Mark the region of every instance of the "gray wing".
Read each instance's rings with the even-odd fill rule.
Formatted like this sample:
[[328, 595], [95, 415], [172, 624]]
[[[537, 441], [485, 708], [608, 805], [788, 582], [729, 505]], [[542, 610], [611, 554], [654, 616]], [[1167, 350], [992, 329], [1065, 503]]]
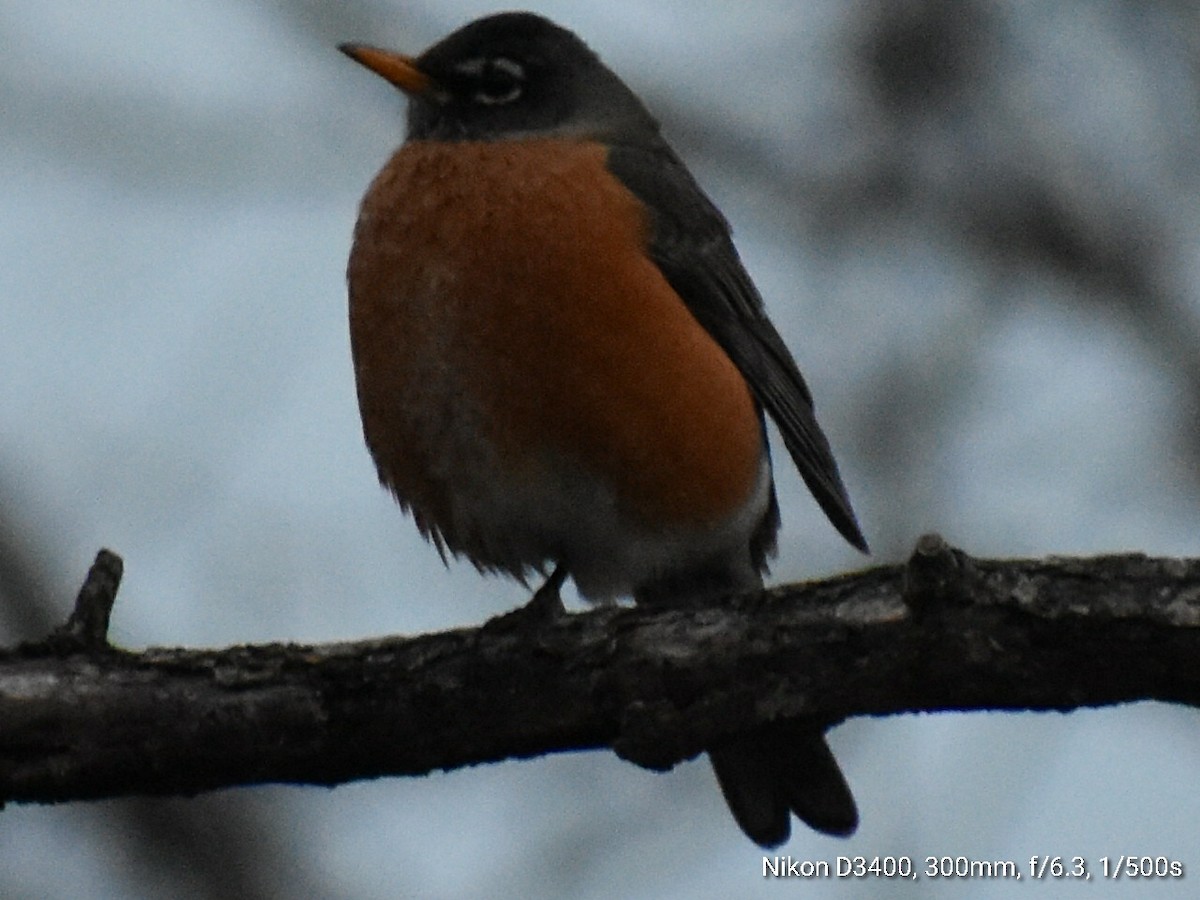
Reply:
[[762, 299], [742, 265], [733, 244], [728, 223], [702, 191], [670, 147], [663, 142], [652, 148], [616, 146], [609, 149], [609, 169], [649, 209], [651, 230], [649, 254], [698, 321], [730, 357], [745, 378], [756, 399], [776, 423], [796, 467], [823, 511], [846, 540], [864, 552], [868, 550], [829, 444], [816, 419], [811, 394], [791, 354], [765, 312]]

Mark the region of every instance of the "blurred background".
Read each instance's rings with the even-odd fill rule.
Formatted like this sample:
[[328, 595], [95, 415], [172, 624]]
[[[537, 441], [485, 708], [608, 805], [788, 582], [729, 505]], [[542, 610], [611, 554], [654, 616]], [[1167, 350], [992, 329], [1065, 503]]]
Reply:
[[[933, 530], [977, 556], [1200, 552], [1200, 159], [1200, 13], [1194, 3], [779, 0], [697, 3], [560, 0], [533, 7], [578, 32], [649, 102], [675, 146], [734, 224], [741, 253], [809, 381], [878, 564], [903, 560], [920, 534]], [[0, 7], [0, 497], [0, 622], [4, 644], [39, 636], [63, 618], [98, 547], [112, 547], [127, 563], [111, 636], [126, 647], [338, 640], [473, 625], [526, 599], [521, 587], [440, 562], [379, 486], [359, 433], [345, 321], [344, 267], [359, 197], [402, 134], [403, 98], [333, 48], [351, 39], [415, 52], [492, 7], [484, 3], [284, 0], [48, 0]], [[323, 789], [275, 787], [236, 790], [194, 798], [6, 808], [0, 815], [0, 897], [11, 898], [749, 897], [799, 889], [762, 878], [762, 854], [738, 834], [703, 763], [655, 776], [600, 752]], [[842, 842], [799, 830], [780, 852], [807, 861], [859, 854], [953, 855], [1027, 863], [1032, 854], [1086, 855], [1098, 879], [1101, 855], [1167, 855], [1200, 872], [1200, 722], [1192, 710], [1145, 705], [1077, 713], [937, 715], [849, 721], [831, 736], [862, 807], [859, 834]], [[777, 451], [784, 522], [776, 581], [821, 577], [868, 564], [838, 539]], [[1125, 896], [1123, 883], [1022, 885], [1026, 896]], [[1012, 883], [978, 880], [942, 884], [941, 895], [1008, 896]], [[872, 883], [831, 880], [803, 885], [809, 897], [861, 897]], [[1137, 885], [1138, 896], [1181, 895], [1179, 882]], [[888, 896], [927, 896], [923, 882], [888, 885]]]

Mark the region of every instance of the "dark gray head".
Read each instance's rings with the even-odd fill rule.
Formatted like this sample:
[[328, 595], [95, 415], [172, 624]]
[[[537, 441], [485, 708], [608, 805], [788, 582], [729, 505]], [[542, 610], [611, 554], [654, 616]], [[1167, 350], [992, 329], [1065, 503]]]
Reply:
[[342, 45], [341, 50], [409, 95], [408, 140], [486, 140], [536, 136], [581, 136], [619, 143], [655, 139], [659, 125], [634, 94], [575, 34], [531, 13], [504, 13], [479, 19], [459, 29], [414, 58], [361, 45]]

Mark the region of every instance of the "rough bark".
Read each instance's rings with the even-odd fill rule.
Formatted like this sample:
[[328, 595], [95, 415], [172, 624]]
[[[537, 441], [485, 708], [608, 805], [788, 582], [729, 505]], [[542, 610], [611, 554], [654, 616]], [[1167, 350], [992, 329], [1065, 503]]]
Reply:
[[0, 801], [53, 802], [131, 794], [189, 794], [225, 786], [267, 782], [331, 784], [381, 775], [407, 775], [559, 751], [610, 747], [626, 759], [650, 768], [669, 768], [723, 736], [778, 717], [812, 715], [834, 723], [851, 716], [976, 709], [1064, 710], [1147, 699], [1200, 705], [1200, 560], [1154, 559], [1139, 555], [1023, 560], [976, 560], [927, 535], [906, 565], [879, 567], [815, 583], [790, 585], [701, 607], [657, 609], [605, 608], [540, 623], [502, 617], [475, 629], [320, 646], [260, 645], [213, 650], [157, 649], [131, 653], [108, 646], [102, 637], [120, 569], [99, 559], [68, 626], [43, 642], [0, 651]]

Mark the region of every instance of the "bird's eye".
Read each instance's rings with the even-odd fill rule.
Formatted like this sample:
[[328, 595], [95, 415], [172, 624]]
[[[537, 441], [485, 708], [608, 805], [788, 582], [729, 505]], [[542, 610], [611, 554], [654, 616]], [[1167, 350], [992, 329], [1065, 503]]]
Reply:
[[519, 63], [505, 57], [472, 60], [460, 66], [459, 71], [470, 78], [473, 87], [472, 100], [477, 103], [492, 106], [510, 103], [518, 99], [523, 93], [526, 77], [525, 68]]

